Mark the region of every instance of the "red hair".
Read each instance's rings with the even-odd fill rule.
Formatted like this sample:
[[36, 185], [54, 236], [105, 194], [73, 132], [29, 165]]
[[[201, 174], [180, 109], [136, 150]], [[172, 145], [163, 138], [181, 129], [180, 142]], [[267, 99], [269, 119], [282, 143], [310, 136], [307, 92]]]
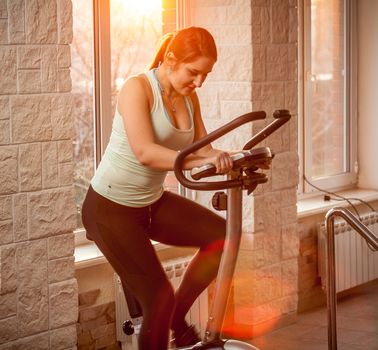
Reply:
[[213, 37], [206, 29], [198, 27], [190, 27], [174, 32], [165, 34], [162, 38], [158, 49], [149, 68], [151, 69], [159, 66], [159, 64], [163, 62], [168, 52], [172, 52], [178, 60], [180, 62], [190, 62], [201, 56], [212, 58], [215, 62], [217, 59], [217, 51], [215, 42]]

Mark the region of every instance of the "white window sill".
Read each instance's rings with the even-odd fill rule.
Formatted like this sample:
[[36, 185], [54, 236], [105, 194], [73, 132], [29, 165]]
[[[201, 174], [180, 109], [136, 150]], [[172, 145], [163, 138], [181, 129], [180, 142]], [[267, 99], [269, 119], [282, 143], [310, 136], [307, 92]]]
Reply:
[[[107, 263], [106, 259], [94, 242], [86, 240], [86, 242], [76, 245], [74, 254], [75, 258], [75, 269], [79, 269], [97, 265]], [[152, 242], [154, 246], [157, 251], [169, 248], [169, 246], [156, 242]]]
[[[349, 207], [348, 201], [334, 200], [324, 201], [324, 194], [323, 194], [309, 198], [298, 199], [297, 206], [298, 219], [318, 214], [326, 213], [330, 209], [336, 207]], [[339, 191], [338, 190], [337, 194], [347, 198], [358, 198], [366, 202], [378, 200], [378, 191], [376, 190], [364, 189], [357, 188], [349, 190]], [[362, 203], [358, 201], [352, 201], [352, 203], [357, 205], [361, 205]]]
[[105, 263], [107, 262], [106, 258], [104, 257], [102, 253], [98, 248], [93, 242], [88, 242], [75, 247], [75, 253], [74, 251], [75, 259], [75, 269], [85, 268], [87, 267]]

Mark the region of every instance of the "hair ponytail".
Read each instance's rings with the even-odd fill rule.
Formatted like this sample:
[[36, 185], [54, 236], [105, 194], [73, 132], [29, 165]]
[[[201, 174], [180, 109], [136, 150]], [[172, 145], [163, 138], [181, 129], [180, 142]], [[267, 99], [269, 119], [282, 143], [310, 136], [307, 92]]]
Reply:
[[201, 56], [209, 57], [216, 61], [217, 59], [217, 51], [215, 42], [213, 37], [206, 29], [198, 27], [188, 27], [175, 32], [165, 34], [162, 38], [158, 47], [158, 50], [149, 67], [149, 69], [156, 68], [164, 61], [165, 56], [168, 52], [172, 52], [178, 60], [180, 62], [190, 62]]
[[149, 64], [149, 69], [157, 68], [160, 64], [161, 63], [163, 62], [167, 48], [175, 34], [176, 33], [172, 32], [170, 33], [166, 33], [161, 39], [158, 46], [158, 49], [150, 65]]

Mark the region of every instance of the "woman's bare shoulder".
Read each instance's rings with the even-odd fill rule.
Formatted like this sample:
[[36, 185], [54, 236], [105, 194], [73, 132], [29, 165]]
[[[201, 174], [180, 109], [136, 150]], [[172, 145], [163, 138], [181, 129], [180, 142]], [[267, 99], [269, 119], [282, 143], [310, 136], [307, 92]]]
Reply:
[[117, 103], [119, 109], [123, 109], [123, 104], [131, 100], [135, 102], [139, 101], [139, 102], [151, 104], [152, 97], [151, 88], [147, 78], [144, 73], [136, 75], [130, 76], [123, 84], [118, 94]]
[[147, 84], [146, 79], [144, 74], [137, 74], [139, 75], [134, 75], [127, 78], [123, 84], [120, 90], [119, 94], [121, 95], [130, 90], [134, 90], [139, 91], [145, 90]]
[[151, 88], [149, 84], [148, 80], [145, 74], [141, 72], [141, 74], [131, 76], [127, 78], [120, 90], [118, 96], [118, 104], [122, 109], [122, 102], [130, 99], [131, 98], [140, 101], [148, 102], [149, 106], [151, 104], [152, 96]]

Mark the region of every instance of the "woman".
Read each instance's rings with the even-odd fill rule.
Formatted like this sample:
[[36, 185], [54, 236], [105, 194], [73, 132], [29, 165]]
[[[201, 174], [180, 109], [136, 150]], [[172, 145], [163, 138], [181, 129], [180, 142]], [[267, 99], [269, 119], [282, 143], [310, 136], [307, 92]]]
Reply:
[[[83, 222], [89, 237], [95, 241], [122, 281], [137, 298], [142, 307], [143, 323], [139, 339], [139, 350], [166, 350], [168, 345], [169, 329], [173, 330], [176, 346], [190, 345], [199, 341], [196, 330], [185, 322], [185, 316], [194, 301], [216, 276], [222, 251], [225, 232], [225, 220], [207, 209], [187, 199], [163, 190], [163, 183], [168, 170], [172, 170], [178, 150], [204, 136], [206, 132], [202, 119], [196, 89], [202, 85], [217, 59], [217, 52], [214, 40], [210, 33], [203, 28], [191, 27], [165, 36], [149, 71], [130, 78], [126, 81], [119, 94], [110, 141], [92, 181], [83, 205]], [[183, 281], [175, 293], [151, 245], [150, 239], [171, 245], [197, 247], [198, 251], [187, 268]], [[232, 161], [228, 153], [213, 149], [210, 145], [186, 158], [185, 168], [189, 169], [207, 163], [215, 164], [218, 174], [225, 174], [232, 169]]]

